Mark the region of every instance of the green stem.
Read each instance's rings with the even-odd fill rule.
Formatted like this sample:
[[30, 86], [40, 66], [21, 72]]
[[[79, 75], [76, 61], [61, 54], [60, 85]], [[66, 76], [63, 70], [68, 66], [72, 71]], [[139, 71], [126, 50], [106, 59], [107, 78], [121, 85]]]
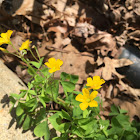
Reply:
[[36, 47], [35, 45], [34, 47], [35, 49], [39, 59], [40, 61], [40, 56]]
[[14, 49], [21, 58], [21, 55], [12, 43], [11, 41], [10, 44]]
[[64, 104], [66, 104], [65, 101], [58, 97], [57, 96], [57, 100]]
[[[51, 89], [52, 101], [54, 101], [52, 89], [52, 82], [51, 84]], [[51, 81], [52, 80], [51, 82], [55, 81], [54, 80], [54, 73], [53, 73], [52, 77]]]
[[34, 74], [36, 74], [36, 73], [32, 67], [29, 63], [30, 62], [26, 61], [26, 59], [22, 57], [21, 60], [27, 64], [30, 69], [31, 69]]
[[122, 139], [125, 129], [124, 131], [124, 128], [121, 134], [121, 137], [118, 139], [121, 140]]
[[36, 61], [38, 62], [40, 61], [36, 58], [31, 49], [29, 49], [29, 50]]
[[[65, 101], [58, 97], [57, 96], [57, 100], [60, 102], [56, 102], [59, 104], [63, 106], [70, 114], [71, 110], [72, 112], [72, 107], [67, 105]], [[69, 112], [69, 111], [70, 111], [70, 112]]]
[[108, 136], [107, 132], [103, 129], [102, 130], [105, 135], [107, 139], [108, 137]]
[[[103, 128], [102, 131], [106, 137], [107, 138], [108, 138], [108, 134], [107, 133]], [[95, 114], [100, 118], [101, 121], [102, 120], [100, 115], [98, 115], [100, 114], [95, 111], [97, 110], [94, 110]], [[98, 120], [99, 124], [100, 125], [101, 125], [99, 120]]]
[[49, 113], [60, 112], [57, 110], [48, 110], [45, 112]]

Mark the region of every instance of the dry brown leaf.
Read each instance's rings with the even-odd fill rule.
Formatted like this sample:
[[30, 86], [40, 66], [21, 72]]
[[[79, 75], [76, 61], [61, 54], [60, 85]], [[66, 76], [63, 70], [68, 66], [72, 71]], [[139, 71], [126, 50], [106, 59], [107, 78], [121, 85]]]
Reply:
[[55, 32], [66, 33], [67, 31], [67, 27], [57, 26], [55, 27], [50, 27], [48, 30], [48, 32], [52, 32], [51, 31]]
[[19, 0], [18, 2], [15, 0], [13, 2], [13, 7], [14, 5], [13, 10], [13, 11], [16, 10], [14, 14], [13, 15], [13, 16], [20, 15], [24, 15], [29, 14], [33, 11], [34, 5], [35, 0], [22, 0], [24, 1]]
[[124, 58], [120, 58], [122, 59], [113, 59], [111, 60], [115, 68], [118, 68], [130, 65], [134, 64], [133, 63], [131, 60]]
[[114, 75], [118, 76], [119, 79], [123, 78], [125, 76], [120, 75], [116, 70], [115, 68], [117, 68], [133, 64], [132, 61], [131, 61], [128, 59], [123, 58], [121, 59], [110, 59], [109, 57], [105, 57], [104, 59], [105, 67], [103, 68], [102, 75], [105, 80], [109, 80], [112, 79], [112, 74], [116, 74]]
[[120, 108], [128, 111], [128, 115], [130, 116], [130, 121], [132, 121], [134, 116], [136, 115], [137, 116], [140, 118], [140, 111], [139, 113], [140, 106], [139, 108], [140, 103], [137, 99], [137, 101], [131, 101], [131, 102], [123, 100], [116, 98], [115, 99], [114, 97], [113, 102], [116, 106], [120, 106]]
[[55, 33], [56, 37], [54, 40], [55, 40], [55, 43], [51, 46], [55, 48], [60, 48], [62, 44], [62, 42], [63, 40], [60, 32], [57, 32]]
[[43, 27], [45, 23], [46, 24], [48, 22], [48, 18], [46, 17], [53, 15], [54, 12], [45, 5], [35, 0], [13, 0], [12, 16], [21, 15], [25, 16], [27, 18], [34, 23], [38, 24]]
[[107, 89], [106, 96], [105, 97], [109, 99], [111, 99], [111, 95], [113, 90], [113, 85], [111, 83]]
[[140, 89], [137, 89], [133, 88], [126, 84], [122, 81], [120, 80], [119, 82], [122, 87], [121, 88], [121, 89], [124, 93], [132, 95], [136, 97], [140, 96]]
[[86, 22], [82, 23], [77, 23], [75, 28], [74, 31], [73, 35], [77, 36], [78, 37], [82, 37], [86, 38], [90, 35], [94, 34], [95, 32], [95, 27], [92, 25]]

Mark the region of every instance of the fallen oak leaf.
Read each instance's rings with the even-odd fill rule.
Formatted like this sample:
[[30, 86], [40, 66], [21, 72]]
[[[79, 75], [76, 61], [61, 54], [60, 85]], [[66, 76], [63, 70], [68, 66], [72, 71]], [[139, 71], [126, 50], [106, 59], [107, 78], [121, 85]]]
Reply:
[[120, 79], [125, 77], [121, 75], [116, 71], [115, 67], [116, 68], [117, 68], [130, 65], [134, 63], [128, 59], [124, 58], [120, 59], [110, 59], [109, 57], [105, 57], [104, 60], [105, 66], [102, 71], [102, 75], [105, 80], [109, 80], [113, 78], [112, 75], [113, 74], [114, 74]]
[[[120, 79], [119, 83], [121, 86], [121, 88], [120, 88], [124, 93], [128, 94], [133, 95], [133, 96], [138, 98], [139, 95], [140, 97], [140, 89], [137, 89], [133, 88], [126, 84], [121, 80]], [[119, 87], [119, 86], [118, 85], [118, 87]]]
[[133, 63], [131, 60], [124, 58], [120, 59], [112, 59], [112, 62], [116, 69], [117, 68], [123, 67], [126, 66], [134, 64]]

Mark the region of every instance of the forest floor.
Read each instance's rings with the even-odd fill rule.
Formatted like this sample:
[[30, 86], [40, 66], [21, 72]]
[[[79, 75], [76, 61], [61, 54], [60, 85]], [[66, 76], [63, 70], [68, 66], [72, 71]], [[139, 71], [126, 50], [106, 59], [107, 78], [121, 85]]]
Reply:
[[[135, 62], [128, 57], [118, 58], [122, 53], [123, 49], [129, 48], [134, 48], [136, 53], [140, 54], [139, 52], [140, 30], [140, 0], [85, 0], [43, 0], [4, 0], [0, 5], [0, 33], [5, 32], [10, 29], [14, 31], [13, 32], [11, 40], [17, 49], [18, 49], [24, 40], [30, 39], [33, 45], [37, 46], [40, 56], [45, 58], [43, 62], [47, 62], [48, 58], [53, 57], [61, 59], [64, 63], [61, 70], [54, 75], [57, 79], [62, 71], [79, 76], [79, 80], [75, 89], [81, 91], [88, 77], [98, 75], [102, 77], [106, 82], [98, 95], [101, 96], [103, 101], [104, 112], [101, 112], [102, 118], [106, 118], [110, 111], [111, 104], [114, 104], [122, 108], [127, 110], [131, 120], [135, 119], [139, 122], [140, 118], [140, 87], [137, 81], [137, 84], [134, 77], [127, 78], [127, 75], [123, 75], [117, 71], [124, 68], [128, 70]], [[17, 58], [11, 55], [0, 52], [0, 56], [8, 67], [26, 84], [30, 81], [30, 77], [27, 73], [27, 70], [23, 63]], [[3, 47], [7, 48], [9, 52], [14, 52], [10, 45], [3, 45]], [[27, 57], [33, 61], [34, 59], [28, 51]], [[138, 65], [140, 62], [140, 55], [138, 55]]]

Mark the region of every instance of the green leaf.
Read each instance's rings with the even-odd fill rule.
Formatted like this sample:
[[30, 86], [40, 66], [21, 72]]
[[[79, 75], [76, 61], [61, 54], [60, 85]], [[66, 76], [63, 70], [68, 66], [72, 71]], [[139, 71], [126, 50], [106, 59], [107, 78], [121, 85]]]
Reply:
[[[115, 134], [120, 135], [122, 131], [122, 128], [121, 127], [117, 127], [113, 126], [111, 129], [107, 130], [108, 135], [110, 135], [114, 136]], [[117, 126], [117, 125], [116, 124], [116, 126]]]
[[32, 68], [29, 67], [27, 70], [28, 73], [32, 76], [36, 74], [37, 70], [38, 69]]
[[99, 120], [100, 124], [100, 129], [103, 128], [101, 129], [107, 130], [107, 129], [109, 126], [110, 125], [109, 120]]
[[46, 78], [46, 75], [48, 79], [50, 76], [51, 76], [49, 72], [47, 71], [50, 70], [46, 67], [45, 67], [40, 70]]
[[39, 69], [41, 65], [37, 62], [33, 61], [29, 62], [34, 66]]
[[81, 94], [83, 93], [78, 91], [73, 91], [73, 93], [78, 94], [76, 95]]
[[39, 69], [41, 66], [44, 58], [43, 56], [40, 60], [40, 62], [33, 61], [29, 62], [34, 66]]
[[29, 82], [28, 82], [28, 89], [34, 88], [33, 87], [32, 81], [31, 83]]
[[10, 94], [10, 95], [18, 100], [19, 100], [19, 99], [24, 97], [26, 93], [26, 90], [21, 90], [21, 93], [20, 94], [16, 94], [14, 93]]
[[69, 122], [65, 123], [62, 123], [62, 119], [59, 114], [60, 113], [57, 113], [48, 118], [51, 123], [56, 130], [62, 132], [60, 133], [65, 133], [71, 125], [70, 124]]
[[111, 120], [112, 127], [122, 128], [121, 124], [119, 123], [116, 117], [113, 117]]
[[124, 114], [128, 112], [129, 111], [124, 110], [119, 108], [119, 110], [120, 114]]
[[59, 112], [59, 115], [63, 118], [69, 120], [71, 120], [71, 118], [69, 114], [65, 111], [62, 109], [62, 112]]
[[28, 90], [28, 94], [29, 93], [33, 95], [37, 95], [37, 93], [33, 90]]
[[10, 102], [14, 105], [16, 102], [16, 100], [11, 96], [9, 96], [10, 100]]
[[76, 83], [78, 81], [79, 77], [76, 75], [68, 74], [64, 72], [62, 72], [60, 76], [61, 80], [63, 81], [68, 80], [73, 83]]
[[119, 114], [119, 111], [117, 107], [113, 104], [111, 107], [111, 111], [113, 111], [108, 115], [110, 116], [114, 116]]
[[83, 118], [84, 118], [88, 117], [89, 113], [89, 112], [86, 108], [83, 112]]
[[129, 117], [129, 116], [121, 114], [120, 113], [117, 117], [116, 115], [116, 118], [120, 125], [124, 127], [125, 128], [129, 126], [130, 126]]
[[73, 117], [76, 118], [82, 118], [83, 116], [82, 117], [83, 112], [80, 108], [79, 105], [78, 107], [74, 107], [73, 110]]
[[37, 112], [37, 116], [35, 122], [36, 120], [35, 124], [37, 124], [41, 122], [42, 120], [46, 118], [46, 108], [42, 108]]
[[14, 107], [14, 106], [16, 102], [16, 100], [11, 96], [9, 96], [10, 100], [10, 102], [12, 105], [10, 109], [10, 113]]
[[51, 139], [53, 140], [68, 140], [68, 136], [64, 136], [66, 137], [57, 137]]
[[58, 96], [59, 88], [59, 80], [53, 80], [55, 81], [51, 81], [53, 82], [47, 87], [46, 92], [51, 95], [53, 94], [54, 101], [55, 100], [56, 100]]
[[37, 125], [34, 130], [34, 134], [38, 137], [40, 137], [45, 136], [46, 140], [49, 140], [50, 138], [50, 133], [48, 125], [46, 121], [43, 121], [43, 122]]
[[33, 107], [36, 103], [37, 105], [37, 99], [35, 98], [33, 98], [29, 100], [24, 104], [28, 107]]
[[70, 80], [70, 74], [68, 74], [64, 72], [62, 72], [60, 76], [60, 77], [62, 81], [69, 80]]
[[24, 112], [24, 110], [20, 105], [20, 103], [19, 103], [16, 109], [16, 115], [19, 116]]
[[45, 109], [46, 107], [46, 102], [47, 104], [50, 100], [50, 99], [46, 97], [38, 96], [40, 101], [44, 107]]
[[61, 83], [63, 87], [64, 91], [68, 92], [72, 92], [75, 88], [75, 84], [71, 82], [67, 81], [61, 81]]
[[79, 76], [75, 75], [70, 75], [70, 81], [73, 83], [77, 83], [77, 82], [79, 78]]
[[84, 138], [84, 133], [85, 131], [81, 128], [76, 128], [78, 127], [73, 125], [71, 128], [73, 134], [74, 134], [82, 138]]
[[24, 120], [26, 114], [22, 114], [21, 116], [17, 117], [17, 119], [18, 125], [22, 125], [21, 124]]
[[32, 120], [30, 116], [28, 115], [27, 115], [23, 124], [23, 130], [28, 130], [30, 128], [31, 124], [31, 120]]
[[45, 79], [45, 78], [37, 74], [35, 77], [35, 81], [37, 82], [41, 82], [42, 83]]

